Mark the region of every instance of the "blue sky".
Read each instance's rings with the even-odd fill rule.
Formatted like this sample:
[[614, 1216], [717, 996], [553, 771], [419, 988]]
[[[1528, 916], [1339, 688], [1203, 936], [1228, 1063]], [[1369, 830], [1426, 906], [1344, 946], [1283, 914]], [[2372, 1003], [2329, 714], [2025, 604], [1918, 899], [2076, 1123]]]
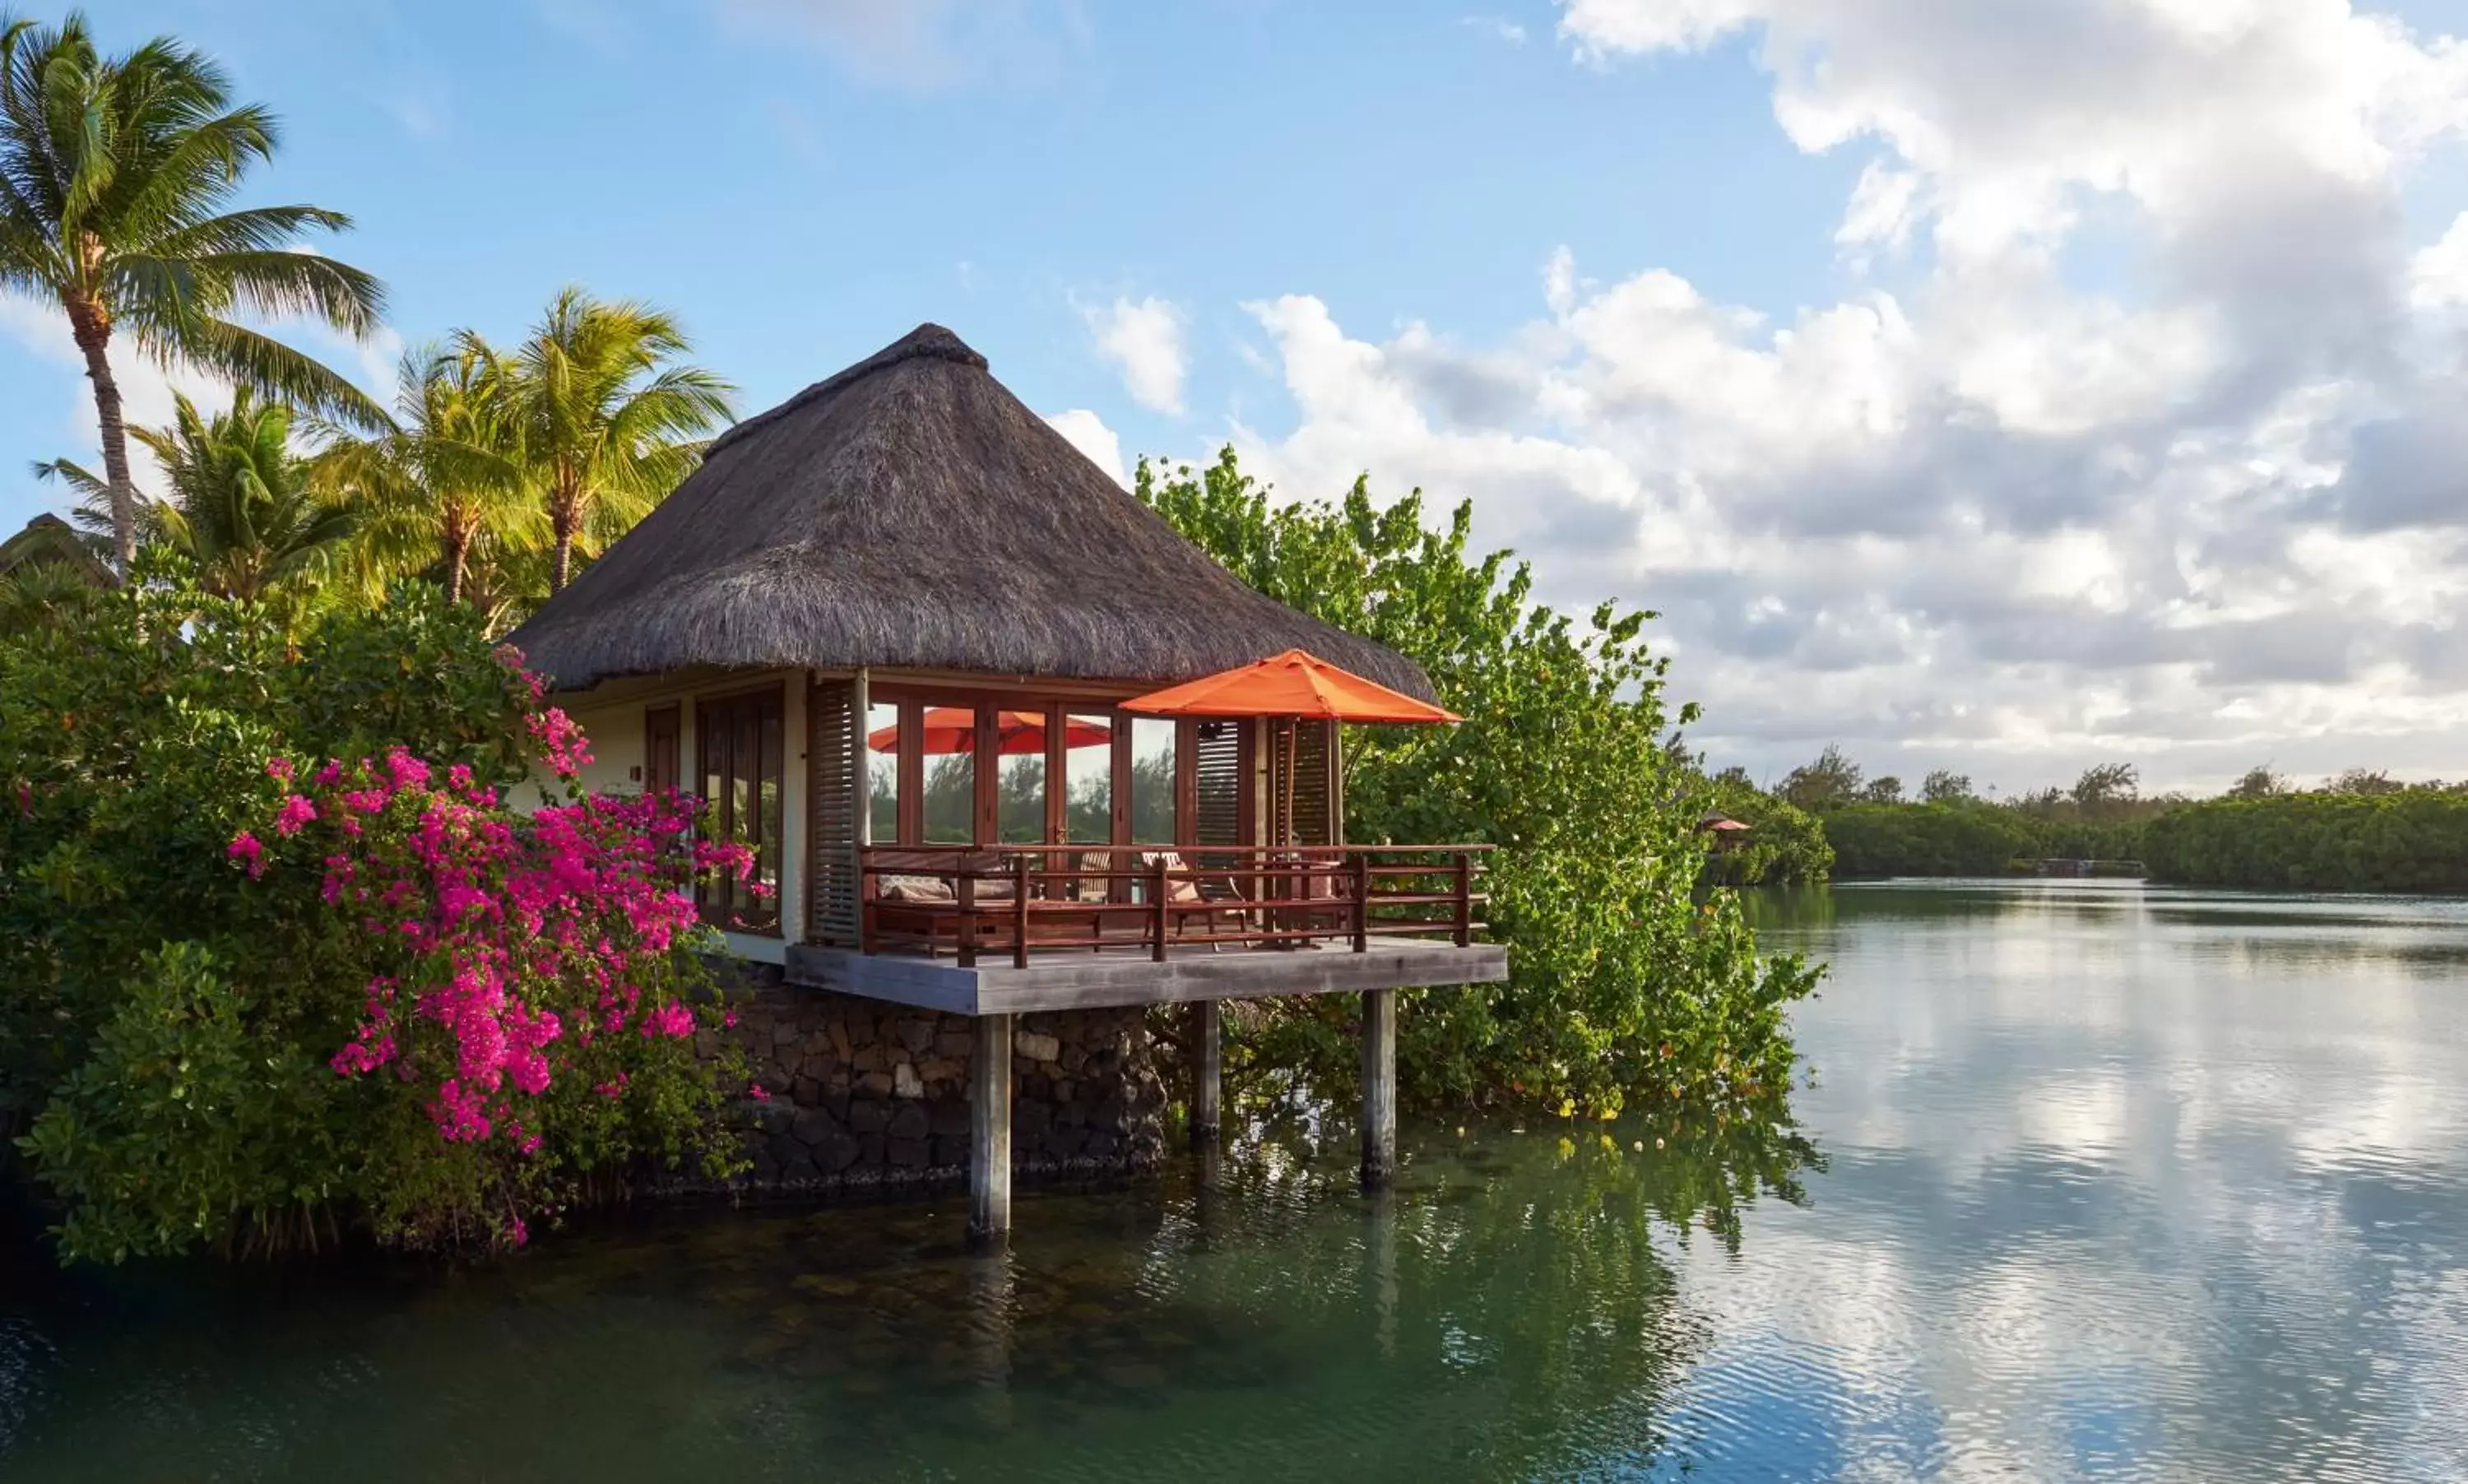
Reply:
[[[1800, 155], [1773, 131], [1762, 86], [1735, 54], [1618, 71], [1572, 67], [1542, 7], [1473, 18], [1458, 5], [1330, 7], [1300, 1], [1016, 8], [1017, 29], [950, 26], [927, 57], [878, 57], [782, 20], [733, 22], [704, 3], [349, 5], [304, 25], [313, 7], [241, 3], [115, 6], [101, 18], [113, 37], [171, 32], [211, 49], [287, 123], [287, 146], [261, 190], [353, 212], [359, 227], [333, 249], [388, 280], [395, 324], [411, 339], [466, 324], [511, 334], [562, 282], [651, 298], [683, 313], [709, 361], [764, 405], [929, 318], [958, 329], [1032, 404], [1107, 407], [1123, 400], [1074, 304], [1156, 295], [1194, 307], [1191, 417], [1167, 421], [1125, 409], [1121, 428], [1134, 446], [1186, 450], [1223, 432], [1224, 407], [1274, 422], [1285, 399], [1234, 351], [1256, 335], [1240, 303], [1303, 287], [1370, 326], [1441, 313], [1471, 337], [1505, 331], [1534, 312], [1540, 265], [1559, 244], [1609, 262], [1687, 262], [1718, 294], [1792, 304], [1829, 292], [1833, 257], [1821, 230], [1857, 166]], [[57, 432], [57, 369], [2, 363], [11, 445]]]
[[[1194, 456], [1230, 438], [1288, 492], [1333, 492], [1357, 472], [1475, 500], [1484, 535], [1525, 551], [1563, 602], [1615, 595], [1665, 608], [1682, 692], [1709, 701], [1708, 745], [1770, 772], [1835, 739], [1894, 772], [1945, 762], [2019, 788], [2124, 754], [2153, 778], [2203, 783], [2269, 758], [2301, 771], [2361, 762], [2440, 773], [2468, 703], [2445, 662], [2452, 525], [2410, 494], [2457, 390], [2456, 318], [2468, 300], [2468, 234], [2455, 304], [2440, 242], [2468, 203], [2468, 55], [2439, 34], [2442, 7], [2350, 9], [2344, 0], [2052, 0], [1951, 9], [1900, 0], [1586, 0], [1503, 5], [999, 0], [536, 0], [413, 4], [117, 4], [96, 17], [108, 41], [170, 31], [210, 49], [287, 124], [287, 147], [253, 194], [343, 208], [359, 225], [333, 249], [388, 281], [394, 330], [414, 341], [464, 325], [511, 338], [562, 283], [671, 307], [756, 410], [929, 318], [954, 327], [1033, 407], [1108, 428], [1125, 451]], [[83, 381], [37, 310], [17, 307], [0, 329], [0, 445], [24, 460], [83, 449]], [[2415, 564], [2371, 592], [2327, 588], [2317, 571], [2385, 560], [2376, 541], [2407, 541]], [[2389, 449], [2374, 491], [2345, 471], [2359, 428]], [[49, 503], [49, 491], [0, 479], [0, 527]], [[2337, 596], [2342, 648], [2322, 640], [2325, 595]], [[2186, 203], [2225, 179], [2233, 201]]]

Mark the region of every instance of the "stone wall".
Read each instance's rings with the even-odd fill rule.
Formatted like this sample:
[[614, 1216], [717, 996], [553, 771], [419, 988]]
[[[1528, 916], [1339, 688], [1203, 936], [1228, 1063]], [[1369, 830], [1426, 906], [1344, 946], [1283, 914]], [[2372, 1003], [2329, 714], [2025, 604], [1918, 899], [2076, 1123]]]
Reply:
[[[759, 1106], [748, 1189], [791, 1192], [947, 1184], [964, 1177], [969, 1160], [973, 1028], [971, 1019], [782, 984], [776, 967], [734, 966], [726, 996], [738, 1018], [732, 1030], [702, 1032], [705, 1052], [716, 1051], [721, 1035], [735, 1038], [770, 1099]], [[1014, 1021], [1014, 1178], [1026, 1181], [1119, 1176], [1150, 1168], [1162, 1149], [1164, 1094], [1138, 1009], [1021, 1016]]]

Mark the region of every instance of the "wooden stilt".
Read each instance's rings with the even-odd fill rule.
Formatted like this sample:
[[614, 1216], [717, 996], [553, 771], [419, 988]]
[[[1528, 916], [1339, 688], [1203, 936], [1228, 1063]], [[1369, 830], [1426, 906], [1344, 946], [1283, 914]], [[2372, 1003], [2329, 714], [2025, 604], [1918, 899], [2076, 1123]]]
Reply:
[[1390, 1183], [1395, 1168], [1396, 1122], [1395, 1044], [1396, 1037], [1395, 992], [1391, 990], [1363, 991], [1361, 1034], [1362, 1141], [1361, 1182], [1366, 1190], [1383, 1189]]
[[971, 1207], [969, 1235], [979, 1242], [1001, 1242], [1011, 1226], [1013, 1081], [1013, 1017], [1008, 1013], [976, 1016], [971, 1075], [971, 1139], [970, 1175]]
[[1195, 1148], [1214, 1147], [1222, 1137], [1221, 1084], [1222, 1080], [1222, 1007], [1216, 999], [1201, 999], [1194, 1004], [1193, 1028], [1194, 1055], [1194, 1088], [1191, 1111], [1191, 1138]]

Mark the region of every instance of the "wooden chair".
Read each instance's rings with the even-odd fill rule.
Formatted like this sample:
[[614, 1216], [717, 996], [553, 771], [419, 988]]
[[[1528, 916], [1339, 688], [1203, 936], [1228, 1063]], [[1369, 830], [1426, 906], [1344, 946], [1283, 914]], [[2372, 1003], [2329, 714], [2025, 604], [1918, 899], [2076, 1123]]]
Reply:
[[[1229, 923], [1237, 933], [1249, 928], [1255, 910], [1247, 904], [1248, 899], [1229, 876], [1186, 863], [1177, 852], [1160, 852], [1145, 856], [1145, 863], [1153, 867], [1162, 862], [1170, 874], [1168, 912], [1173, 933], [1178, 937], [1195, 918], [1203, 922], [1212, 939]], [[1224, 946], [1212, 940], [1208, 945], [1212, 953]]]

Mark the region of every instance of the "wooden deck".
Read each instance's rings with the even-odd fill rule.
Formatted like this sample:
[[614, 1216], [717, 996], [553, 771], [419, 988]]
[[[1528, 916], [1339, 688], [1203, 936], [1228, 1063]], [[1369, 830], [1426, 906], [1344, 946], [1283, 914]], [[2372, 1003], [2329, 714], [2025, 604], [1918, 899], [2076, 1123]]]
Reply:
[[1031, 956], [1026, 968], [986, 959], [965, 969], [950, 959], [801, 946], [787, 949], [786, 975], [790, 983], [959, 1015], [983, 1016], [1496, 982], [1507, 978], [1507, 951], [1503, 946], [1400, 938], [1373, 941], [1362, 952], [1338, 943], [1311, 943], [1277, 948], [1175, 945], [1160, 963], [1146, 946]]

